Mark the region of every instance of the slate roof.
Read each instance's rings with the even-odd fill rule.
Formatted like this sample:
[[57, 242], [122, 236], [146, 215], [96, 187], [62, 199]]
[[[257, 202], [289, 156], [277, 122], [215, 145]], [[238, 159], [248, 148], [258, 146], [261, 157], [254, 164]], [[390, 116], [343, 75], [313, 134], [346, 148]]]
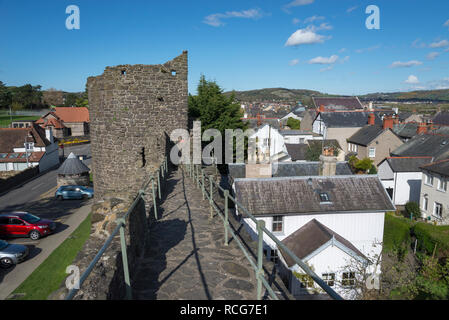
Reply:
[[327, 108], [338, 109], [347, 109], [352, 110], [363, 109], [362, 105], [357, 97], [312, 97], [312, 99], [314, 103], [316, 108], [318, 108], [323, 105], [323, 106]]
[[[252, 179], [236, 179], [234, 182], [236, 198], [252, 215], [295, 215], [322, 214], [340, 212], [361, 212], [394, 211], [395, 208], [377, 175], [353, 175], [351, 176], [335, 176], [327, 177], [323, 176], [303, 177], [270, 178]], [[321, 202], [320, 195], [323, 191], [329, 195], [330, 202]]]
[[309, 140], [308, 143], [312, 148], [314, 144], [318, 144], [321, 146], [323, 146], [322, 144], [324, 143], [324, 147], [336, 147], [340, 149], [341, 149], [341, 147], [337, 139], [327, 139], [325, 140]]
[[387, 161], [394, 172], [421, 172], [420, 166], [427, 164], [432, 161], [432, 157], [389, 157], [381, 162]]
[[309, 145], [307, 144], [285, 144], [287, 151], [288, 155], [290, 156], [292, 161], [305, 160], [306, 160], [306, 154], [309, 147]]
[[407, 122], [409, 123], [404, 123], [393, 125], [393, 132], [395, 132], [399, 137], [409, 139], [417, 135], [418, 123], [412, 122]]
[[[319, 176], [319, 170], [320, 162], [281, 162], [272, 165], [272, 177], [291, 177], [314, 176]], [[229, 174], [232, 179], [245, 178], [246, 176], [246, 168], [245, 164], [228, 164]], [[336, 175], [351, 175], [352, 172], [348, 163], [346, 162], [337, 162], [336, 171]]]
[[445, 176], [449, 177], [449, 159], [444, 159], [446, 160], [443, 160], [424, 165], [421, 167], [422, 169]]
[[[24, 152], [19, 153], [15, 153], [11, 152], [12, 153], [0, 153], [0, 163], [26, 163], [27, 161], [26, 156], [27, 154]], [[28, 152], [28, 158], [28, 162], [40, 162], [41, 158], [44, 156], [45, 152]]]
[[449, 112], [438, 112], [433, 119], [433, 123], [437, 125], [449, 125]]
[[420, 134], [416, 135], [408, 141], [390, 153], [392, 157], [419, 157], [426, 156], [433, 157], [437, 160], [441, 160], [445, 158], [449, 153], [449, 135], [437, 134]]
[[45, 147], [51, 144], [46, 138], [45, 130], [33, 123], [31, 127], [25, 128], [0, 128], [0, 152], [5, 153], [13, 152], [13, 148], [23, 148], [24, 146], [25, 139], [27, 136], [27, 141], [34, 143], [35, 147]]
[[72, 153], [71, 152], [69, 156], [68, 157], [60, 167], [57, 172], [58, 174], [63, 175], [67, 175], [80, 174], [85, 173], [90, 171], [89, 167], [88, 167]]
[[313, 135], [313, 133], [312, 131], [304, 130], [279, 130], [279, 132], [282, 136], [295, 135]]
[[382, 116], [386, 114], [389, 115], [395, 112], [391, 111], [377, 111], [373, 112], [349, 111], [344, 112], [338, 111], [336, 112], [321, 112], [320, 115], [322, 119], [325, 123], [327, 127], [342, 127], [362, 127], [368, 124], [368, 117], [370, 113], [374, 113], [375, 117], [375, 125], [383, 125]]
[[379, 136], [384, 132], [383, 126], [377, 125], [366, 125], [355, 133], [349, 138], [348, 137], [347, 141], [359, 145], [366, 146]]
[[[283, 240], [282, 243], [294, 253], [298, 258], [303, 259], [305, 258], [328, 242], [333, 238], [362, 258], [366, 259], [366, 257], [349, 241], [315, 219], [313, 219]], [[296, 264], [292, 258], [281, 249], [280, 250], [289, 268], [290, 267]]]

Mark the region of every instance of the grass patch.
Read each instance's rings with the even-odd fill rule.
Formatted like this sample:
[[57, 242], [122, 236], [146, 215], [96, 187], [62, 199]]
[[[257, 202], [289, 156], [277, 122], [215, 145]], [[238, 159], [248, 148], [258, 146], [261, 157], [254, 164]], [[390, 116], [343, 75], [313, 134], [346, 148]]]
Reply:
[[65, 272], [67, 266], [71, 264], [89, 236], [91, 227], [91, 213], [79, 226], [59, 247], [55, 249], [45, 261], [22, 283], [12, 294], [17, 296], [17, 300], [46, 300], [48, 296], [59, 288], [61, 284], [67, 276]]
[[[5, 114], [0, 114], [0, 127], [1, 127], [5, 128], [10, 126], [11, 122], [11, 118], [9, 115]], [[12, 118], [13, 121], [26, 120], [36, 120], [40, 118], [39, 116], [19, 116], [13, 115]]]
[[437, 226], [430, 224], [420, 222], [415, 224], [413, 228], [413, 232], [418, 240], [418, 250], [419, 250], [429, 255], [432, 255], [436, 244], [436, 257], [449, 257], [449, 226]]
[[389, 252], [405, 244], [408, 245], [410, 242], [410, 229], [412, 226], [411, 220], [400, 217], [398, 217], [391, 213], [386, 213], [385, 218], [384, 232], [383, 247], [384, 251]]

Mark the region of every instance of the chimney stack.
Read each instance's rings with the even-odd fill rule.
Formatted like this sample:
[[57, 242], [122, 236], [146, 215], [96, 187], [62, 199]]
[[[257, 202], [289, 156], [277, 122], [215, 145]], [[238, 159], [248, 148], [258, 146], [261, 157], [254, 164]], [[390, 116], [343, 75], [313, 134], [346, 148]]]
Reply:
[[419, 134], [426, 133], [427, 131], [427, 124], [425, 123], [419, 123], [417, 130], [417, 134]]
[[368, 118], [368, 124], [372, 126], [375, 125], [375, 117], [374, 113], [369, 113]]
[[385, 115], [383, 119], [383, 128], [384, 130], [389, 129], [393, 129], [393, 125], [394, 121], [392, 117], [393, 116], [387, 115]]
[[320, 157], [319, 175], [324, 176], [335, 176], [336, 174], [337, 157], [335, 156], [334, 155], [334, 149], [331, 147], [328, 147], [324, 148], [323, 153]]
[[399, 123], [399, 117], [397, 114], [393, 116], [393, 123], [394, 125], [398, 125]]

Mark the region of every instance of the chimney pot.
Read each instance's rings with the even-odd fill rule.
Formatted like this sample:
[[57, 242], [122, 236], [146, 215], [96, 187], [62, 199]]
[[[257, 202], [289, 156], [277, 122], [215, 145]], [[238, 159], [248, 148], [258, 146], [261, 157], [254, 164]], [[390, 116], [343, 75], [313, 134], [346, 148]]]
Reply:
[[417, 134], [419, 134], [426, 133], [427, 131], [427, 124], [425, 123], [419, 123], [417, 130]]
[[392, 117], [389, 115], [385, 115], [383, 121], [383, 128], [384, 130], [389, 129], [393, 129], [393, 125], [394, 121]]
[[375, 125], [375, 117], [374, 113], [370, 113], [368, 116], [368, 124], [372, 126]]

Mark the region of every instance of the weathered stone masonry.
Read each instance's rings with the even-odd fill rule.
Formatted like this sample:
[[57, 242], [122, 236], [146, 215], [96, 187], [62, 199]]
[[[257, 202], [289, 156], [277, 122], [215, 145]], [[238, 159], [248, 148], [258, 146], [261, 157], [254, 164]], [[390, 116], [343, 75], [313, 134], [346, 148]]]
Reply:
[[91, 123], [91, 145], [93, 157], [93, 178], [95, 189], [95, 196], [97, 200], [105, 199], [112, 195], [135, 195], [147, 176], [155, 170], [169, 150], [168, 138], [172, 130], [179, 128], [187, 129], [188, 73], [188, 61], [187, 53], [185, 50], [180, 56], [162, 65], [121, 65], [113, 67], [107, 67], [102, 75], [95, 77], [89, 77], [87, 82], [88, 88]]

